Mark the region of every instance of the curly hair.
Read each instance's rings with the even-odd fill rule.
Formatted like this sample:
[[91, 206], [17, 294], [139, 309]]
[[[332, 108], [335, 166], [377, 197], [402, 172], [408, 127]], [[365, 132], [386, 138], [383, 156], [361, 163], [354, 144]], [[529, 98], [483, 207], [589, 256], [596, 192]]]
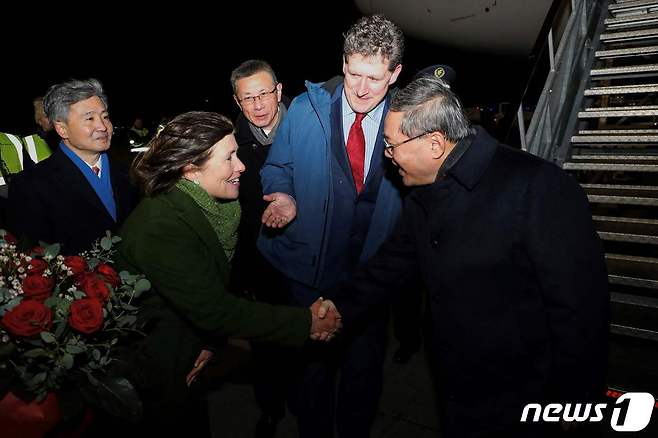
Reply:
[[404, 50], [404, 35], [400, 28], [382, 15], [373, 15], [360, 18], [356, 23], [352, 25], [344, 35], [344, 42], [343, 53], [345, 62], [350, 55], [357, 54], [362, 55], [366, 57], [380, 55], [389, 62], [388, 71], [393, 71], [397, 65], [401, 64]]
[[170, 190], [182, 176], [186, 166], [191, 165], [202, 167], [210, 157], [212, 147], [226, 136], [232, 134], [234, 130], [232, 122], [226, 117], [218, 113], [210, 112], [193, 111], [178, 115], [165, 125], [163, 129], [149, 142], [147, 151], [142, 155], [136, 158], [132, 168], [132, 175], [145, 195], [151, 196]]

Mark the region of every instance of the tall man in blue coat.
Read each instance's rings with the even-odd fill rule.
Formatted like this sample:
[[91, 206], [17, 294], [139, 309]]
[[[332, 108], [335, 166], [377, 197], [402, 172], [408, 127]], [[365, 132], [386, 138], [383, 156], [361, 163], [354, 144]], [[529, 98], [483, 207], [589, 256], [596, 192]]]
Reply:
[[351, 281], [329, 294], [342, 315], [345, 333], [404, 290], [400, 287], [419, 274], [428, 293], [432, 340], [428, 340], [434, 353], [434, 368], [440, 388], [442, 437], [537, 437], [559, 433], [560, 424], [549, 423], [558, 430], [545, 431], [546, 424], [524, 424], [520, 422], [525, 404], [532, 403], [592, 401], [604, 395], [609, 317], [609, 298], [602, 246], [593, 226], [586, 195], [573, 179], [554, 164], [498, 143], [481, 128], [471, 129], [457, 97], [437, 78], [421, 76], [395, 95], [385, 122], [386, 155], [397, 166], [406, 186], [415, 187], [406, 198], [399, 225], [375, 256], [354, 274]]
[[[321, 84], [306, 83], [307, 91], [293, 101], [277, 135], [261, 173], [264, 197], [270, 202], [263, 215], [264, 227], [258, 242], [260, 251], [289, 280], [294, 304], [306, 307], [339, 281], [347, 278], [358, 264], [369, 259], [392, 230], [401, 210], [401, 199], [398, 176], [388, 174], [382, 135], [383, 120], [389, 106], [389, 88], [400, 74], [404, 42], [401, 29], [381, 15], [360, 18], [345, 34], [343, 57], [343, 78], [338, 77]], [[334, 407], [339, 437], [368, 437], [381, 390], [387, 312], [384, 306], [364, 326], [329, 346], [311, 346], [304, 356], [305, 368], [293, 405], [302, 437], [333, 436]], [[336, 404], [333, 396], [337, 368], [341, 373]]]

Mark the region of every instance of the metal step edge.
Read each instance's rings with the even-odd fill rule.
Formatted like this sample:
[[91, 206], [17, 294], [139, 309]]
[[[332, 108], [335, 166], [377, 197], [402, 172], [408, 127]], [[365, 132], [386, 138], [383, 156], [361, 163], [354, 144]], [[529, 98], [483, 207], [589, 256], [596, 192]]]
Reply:
[[568, 170], [584, 170], [607, 171], [617, 171], [640, 172], [658, 172], [658, 165], [645, 165], [623, 164], [590, 163], [577, 163], [569, 162], [563, 164], [563, 169]]
[[638, 0], [634, 1], [625, 2], [617, 3], [610, 3], [608, 7], [609, 11], [623, 11], [647, 7], [654, 5], [658, 8], [658, 1], [652, 0]]
[[645, 65], [639, 65], [619, 67], [614, 67], [598, 68], [590, 70], [590, 76], [609, 75], [628, 73], [633, 73], [658, 72], [658, 64], [647, 64]]
[[[637, 197], [629, 196], [618, 196], [598, 195], [594, 195], [588, 194], [587, 196], [590, 203], [605, 204], [635, 205], [644, 206], [658, 206], [658, 198]], [[658, 239], [658, 235], [656, 238]]]
[[646, 22], [651, 22], [654, 20], [658, 20], [658, 13], [654, 13], [640, 14], [636, 14], [625, 16], [618, 17], [614, 18], [606, 18], [603, 23], [609, 28], [618, 25], [631, 25], [636, 24], [638, 25], [643, 24]]
[[618, 94], [634, 94], [641, 93], [658, 92], [658, 84], [644, 84], [642, 85], [633, 85], [602, 87], [593, 87], [585, 90], [584, 95], [595, 95]]
[[608, 277], [610, 284], [621, 285], [636, 287], [647, 289], [658, 289], [658, 280], [652, 280], [619, 275], [609, 274]]
[[654, 341], [658, 341], [658, 332], [639, 328], [632, 327], [616, 324], [610, 324], [610, 329], [612, 333], [620, 335], [635, 337]]
[[658, 46], [643, 46], [641, 47], [635, 47], [603, 50], [599, 50], [594, 53], [597, 58], [604, 58], [625, 57], [647, 55], [654, 54], [658, 54]]
[[612, 42], [631, 41], [650, 38], [658, 36], [658, 28], [653, 28], [649, 29], [638, 30], [602, 33], [600, 37], [600, 41], [606, 43]]
[[606, 259], [633, 262], [652, 264], [658, 265], [658, 258], [641, 256], [636, 256], [624, 254], [606, 253], [605, 256]]
[[627, 185], [605, 184], [581, 184], [581, 187], [588, 189], [599, 189], [622, 190], [635, 190], [654, 191], [658, 193], [658, 186], [636, 185]]
[[658, 309], [658, 299], [650, 297], [635, 296], [621, 293], [611, 292], [610, 294], [612, 303], [622, 304], [655, 309]]
[[658, 115], [658, 109], [653, 110], [625, 110], [603, 111], [595, 111], [591, 110], [583, 111], [578, 113], [578, 118], [589, 118], [612, 117], [632, 117], [653, 116]]
[[595, 135], [587, 136], [575, 135], [571, 137], [571, 143], [608, 143], [612, 142], [623, 143], [658, 143], [658, 136], [648, 135]]
[[580, 135], [599, 135], [610, 134], [612, 135], [617, 134], [639, 134], [643, 135], [658, 134], [658, 129], [640, 129], [632, 130], [634, 129], [626, 130], [607, 130], [581, 130], [577, 133]]
[[658, 160], [658, 155], [634, 155], [630, 154], [624, 155], [598, 154], [594, 155], [572, 155], [571, 159], [578, 160], [595, 160], [593, 159], [612, 161], [610, 160], [628, 161], [632, 160], [641, 161], [647, 161]]
[[593, 215], [592, 219], [596, 221], [611, 222], [620, 222], [637, 224], [652, 225], [658, 225], [658, 220], [654, 219], [638, 218], [620, 217], [616, 216], [611, 216]]
[[658, 109], [658, 105], [638, 105], [636, 106], [616, 106], [610, 107], [589, 107], [583, 109], [586, 111], [616, 111], [639, 110], [651, 110]]
[[642, 235], [637, 234], [621, 233], [613, 233], [609, 232], [597, 231], [597, 233], [601, 239], [607, 241], [624, 242], [644, 244], [658, 245], [658, 236]]

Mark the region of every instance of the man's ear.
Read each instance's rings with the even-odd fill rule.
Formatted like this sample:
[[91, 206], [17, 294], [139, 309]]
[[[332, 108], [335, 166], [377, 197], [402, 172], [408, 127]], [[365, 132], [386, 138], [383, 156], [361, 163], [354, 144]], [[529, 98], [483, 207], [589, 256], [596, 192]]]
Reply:
[[390, 79], [389, 80], [389, 85], [391, 85], [395, 83], [402, 69], [402, 65], [400, 64], [398, 64], [395, 68]]
[[235, 102], [242, 112], [242, 108], [238, 99], [236, 95], [233, 95], [233, 98]]
[[282, 94], [282, 83], [279, 82], [276, 86], [277, 90], [277, 101], [280, 102], [281, 102]]
[[432, 143], [432, 158], [437, 159], [442, 158], [445, 153], [448, 145], [446, 140], [444, 136], [439, 132], [431, 132], [430, 135], [430, 139]]
[[54, 124], [54, 128], [59, 136], [63, 139], [68, 139], [69, 135], [68, 134], [68, 128], [65, 122], [64, 122], [57, 120]]

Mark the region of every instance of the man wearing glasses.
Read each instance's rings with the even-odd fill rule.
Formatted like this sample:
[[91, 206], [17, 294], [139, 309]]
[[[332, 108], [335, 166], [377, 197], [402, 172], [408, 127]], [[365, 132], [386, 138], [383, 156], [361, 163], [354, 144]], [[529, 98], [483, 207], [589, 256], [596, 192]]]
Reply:
[[[252, 59], [244, 62], [233, 70], [230, 78], [235, 100], [241, 111], [235, 123], [235, 137], [239, 147], [237, 154], [246, 167], [240, 178], [240, 192], [239, 196], [242, 212], [235, 255], [232, 268], [231, 288], [239, 293], [272, 304], [287, 304], [289, 300], [281, 291], [286, 289], [278, 285], [281, 276], [262, 256], [255, 246], [261, 226], [261, 217], [267, 205], [263, 198], [260, 176], [261, 169], [287, 110], [287, 104], [282, 95], [282, 84], [278, 82], [272, 67], [265, 61]], [[253, 344], [255, 370], [254, 381], [254, 394], [262, 414], [256, 425], [256, 438], [274, 437], [278, 420], [285, 416], [285, 401], [287, 364], [281, 357], [280, 348], [264, 344]]]
[[[404, 291], [403, 286], [420, 275], [424, 284], [431, 321], [432, 366], [440, 391], [442, 437], [553, 437], [573, 424], [520, 422], [524, 408], [528, 403], [594, 403], [605, 395], [609, 309], [608, 283], [601, 242], [594, 229], [586, 194], [569, 175], [553, 164], [498, 143], [481, 128], [471, 129], [458, 99], [441, 79], [421, 76], [395, 95], [385, 121], [386, 156], [396, 165], [406, 187], [411, 187], [399, 225], [375, 255], [353, 274], [351, 282], [324, 296], [332, 299], [342, 316], [345, 333]], [[573, 436], [581, 436], [587, 424], [579, 424]]]
[[[387, 173], [382, 134], [382, 126], [389, 102], [389, 88], [397, 79], [402, 67], [403, 34], [395, 24], [380, 15], [362, 18], [346, 32], [343, 51], [343, 76], [319, 84], [307, 83], [307, 92], [294, 99], [261, 173], [265, 197], [270, 203], [263, 215], [264, 227], [258, 242], [259, 248], [266, 258], [287, 277], [294, 304], [308, 307], [326, 290], [347, 279], [358, 264], [368, 260], [392, 230], [401, 210], [401, 198], [398, 175]], [[300, 437], [333, 437], [335, 411], [338, 437], [364, 437], [369, 435], [380, 395], [388, 310], [384, 306], [364, 324], [331, 345], [310, 346], [302, 359], [305, 363], [293, 409], [298, 418]], [[335, 378], [338, 369], [341, 379], [335, 400]]]

